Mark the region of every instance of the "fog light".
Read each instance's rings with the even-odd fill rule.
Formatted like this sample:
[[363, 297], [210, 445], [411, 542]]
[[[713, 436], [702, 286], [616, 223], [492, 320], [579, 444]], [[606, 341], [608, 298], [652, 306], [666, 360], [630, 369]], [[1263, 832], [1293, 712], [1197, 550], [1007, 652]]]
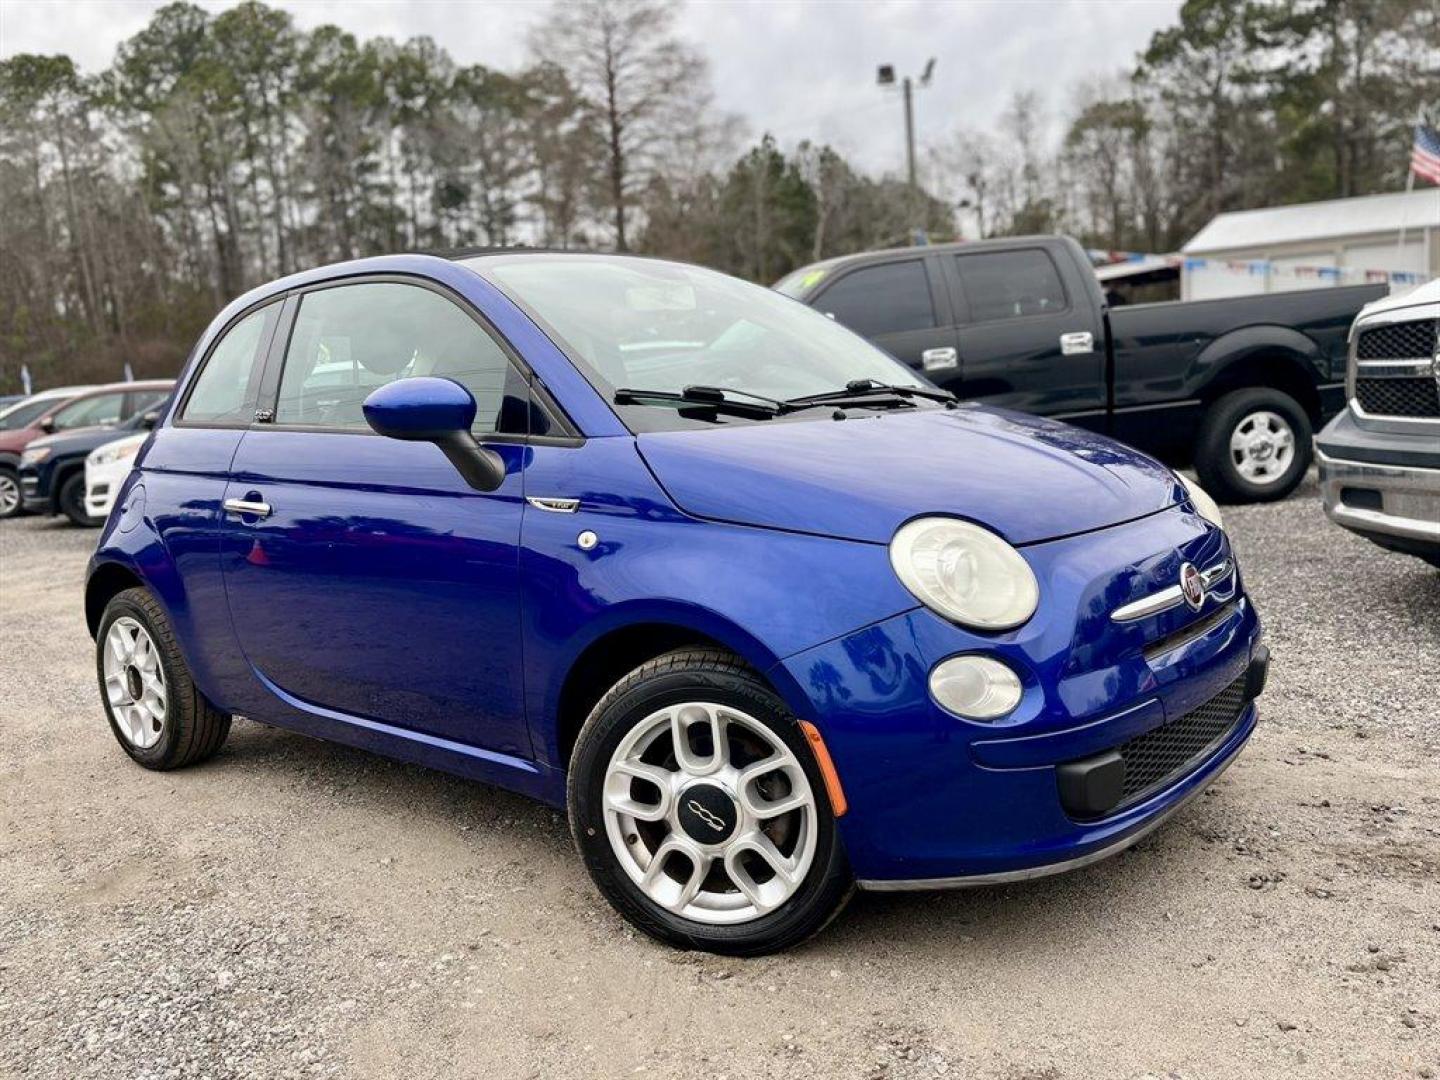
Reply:
[[1007, 665], [988, 657], [971, 655], [951, 658], [935, 666], [929, 677], [929, 691], [937, 703], [954, 714], [973, 720], [994, 720], [1011, 712], [1021, 701], [1022, 687], [1018, 676]]

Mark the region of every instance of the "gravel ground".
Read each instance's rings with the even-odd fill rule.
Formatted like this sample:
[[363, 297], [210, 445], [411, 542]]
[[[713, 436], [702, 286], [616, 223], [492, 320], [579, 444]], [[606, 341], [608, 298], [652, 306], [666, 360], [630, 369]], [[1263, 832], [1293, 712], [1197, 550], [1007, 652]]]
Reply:
[[1285, 504], [1229, 510], [1229, 524], [1276, 656], [1259, 731], [1241, 760], [1199, 801], [1128, 854], [1061, 878], [982, 891], [859, 898], [829, 931], [793, 954], [745, 962], [671, 951], [634, 935], [590, 888], [559, 816], [511, 795], [252, 724], [238, 724], [223, 753], [203, 767], [161, 776], [134, 767], [113, 743], [99, 707], [79, 596], [93, 534], [35, 518], [0, 525], [0, 941], [0, 1074], [29, 1077], [707, 1077], [1055, 1079], [1440, 1076], [1440, 575], [1414, 560], [1386, 554], [1324, 522], [1312, 483]]

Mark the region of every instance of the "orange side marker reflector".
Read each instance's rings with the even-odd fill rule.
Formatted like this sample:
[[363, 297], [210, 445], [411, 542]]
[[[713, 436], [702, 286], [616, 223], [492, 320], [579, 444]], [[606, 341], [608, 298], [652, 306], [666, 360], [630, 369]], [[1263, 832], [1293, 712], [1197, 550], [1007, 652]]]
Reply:
[[810, 744], [825, 783], [827, 793], [836, 818], [841, 817], [847, 812], [848, 804], [837, 771], [819, 730], [809, 721], [800, 720], [800, 726]]

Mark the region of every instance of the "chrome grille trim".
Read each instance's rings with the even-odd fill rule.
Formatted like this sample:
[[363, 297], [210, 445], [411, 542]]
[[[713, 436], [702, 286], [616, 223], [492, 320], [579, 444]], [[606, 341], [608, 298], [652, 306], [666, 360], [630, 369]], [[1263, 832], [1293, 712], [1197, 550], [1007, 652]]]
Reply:
[[[1111, 614], [1112, 621], [1123, 623], [1136, 621], [1164, 612], [1186, 602], [1181, 587], [1178, 583], [1115, 609]], [[1208, 597], [1215, 585], [1233, 576], [1234, 561], [1227, 558], [1201, 572]], [[1233, 580], [1231, 588], [1226, 595], [1215, 594], [1215, 599], [1226, 602], [1234, 596], [1235, 589]]]

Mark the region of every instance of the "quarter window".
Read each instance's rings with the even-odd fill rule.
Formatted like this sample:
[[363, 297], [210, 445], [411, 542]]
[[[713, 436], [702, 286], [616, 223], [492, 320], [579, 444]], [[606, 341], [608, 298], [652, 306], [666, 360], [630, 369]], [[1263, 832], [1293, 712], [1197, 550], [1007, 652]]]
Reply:
[[394, 380], [415, 376], [449, 377], [467, 387], [478, 402], [474, 432], [527, 434], [527, 396], [524, 381], [495, 340], [455, 304], [427, 288], [398, 283], [366, 283], [318, 290], [303, 296], [286, 354], [275, 415], [276, 423], [366, 429], [362, 403], [373, 390]]
[[1057, 313], [1069, 306], [1058, 272], [1048, 254], [1038, 248], [986, 254], [958, 255], [956, 259], [971, 321], [976, 322]]
[[251, 313], [232, 326], [212, 350], [191, 391], [183, 412], [183, 420], [220, 423], [250, 422], [253, 412], [251, 382], [258, 367], [257, 357], [269, 337], [270, 322], [279, 306], [271, 305]]
[[53, 429], [58, 431], [96, 425], [118, 424], [125, 395], [117, 392], [87, 397], [68, 405], [56, 412], [52, 418]]
[[933, 328], [936, 322], [926, 270], [921, 260], [910, 260], [859, 269], [844, 276], [822, 294], [815, 302], [815, 306], [863, 336], [870, 337], [905, 331]]

